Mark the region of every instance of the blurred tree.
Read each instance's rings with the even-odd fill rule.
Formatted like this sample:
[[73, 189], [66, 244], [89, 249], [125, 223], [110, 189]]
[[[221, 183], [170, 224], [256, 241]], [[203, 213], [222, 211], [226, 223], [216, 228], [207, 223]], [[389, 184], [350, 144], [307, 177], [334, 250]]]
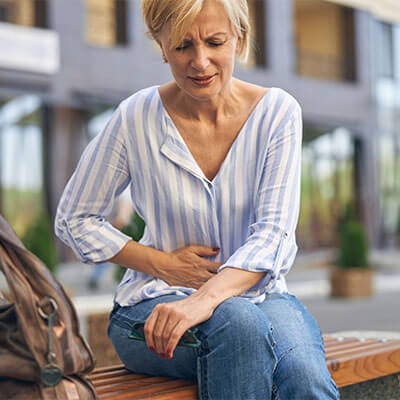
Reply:
[[399, 207], [397, 219], [397, 223], [396, 230], [398, 245], [400, 246], [400, 207]]
[[[141, 217], [135, 212], [134, 212], [131, 219], [130, 223], [125, 227], [121, 231], [132, 238], [134, 241], [138, 241], [142, 238], [145, 227], [145, 223]], [[126, 270], [124, 266], [117, 265], [114, 272], [114, 276], [117, 282], [120, 282]]]
[[36, 218], [32, 224], [27, 229], [22, 238], [22, 241], [27, 249], [37, 256], [49, 269], [53, 273], [55, 272], [57, 261], [52, 226], [49, 218], [47, 214], [41, 213]]

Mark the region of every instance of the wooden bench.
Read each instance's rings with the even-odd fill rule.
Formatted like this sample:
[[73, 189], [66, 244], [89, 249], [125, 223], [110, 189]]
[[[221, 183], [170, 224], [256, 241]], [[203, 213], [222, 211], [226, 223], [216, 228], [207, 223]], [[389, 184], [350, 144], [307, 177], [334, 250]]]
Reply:
[[[400, 372], [400, 340], [385, 340], [349, 338], [337, 338], [326, 336], [324, 338], [328, 368], [338, 387], [340, 388], [393, 374]], [[197, 383], [190, 381], [134, 374], [126, 369], [121, 365], [96, 369], [89, 377], [93, 383], [99, 398], [103, 400], [136, 399], [177, 400], [197, 400]]]

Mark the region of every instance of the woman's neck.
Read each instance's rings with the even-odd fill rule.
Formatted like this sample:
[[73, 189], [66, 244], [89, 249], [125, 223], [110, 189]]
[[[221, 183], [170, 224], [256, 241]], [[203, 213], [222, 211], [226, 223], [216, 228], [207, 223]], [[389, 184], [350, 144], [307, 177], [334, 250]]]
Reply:
[[169, 97], [168, 104], [175, 114], [182, 118], [187, 118], [201, 122], [205, 122], [215, 124], [238, 115], [240, 111], [243, 100], [242, 92], [240, 89], [236, 80], [232, 79], [229, 85], [212, 98], [208, 99], [197, 99], [191, 96], [175, 84], [171, 89]]

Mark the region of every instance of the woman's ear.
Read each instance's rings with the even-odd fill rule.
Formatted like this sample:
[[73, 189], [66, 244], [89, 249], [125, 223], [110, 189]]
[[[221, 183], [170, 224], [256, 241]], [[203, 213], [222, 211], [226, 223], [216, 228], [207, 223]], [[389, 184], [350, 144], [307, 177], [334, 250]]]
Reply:
[[241, 45], [241, 40], [238, 36], [236, 46], [236, 54], [238, 55], [240, 51]]
[[159, 38], [154, 38], [154, 39], [158, 45], [160, 49], [162, 55], [163, 63], [168, 63], [168, 61], [165, 54], [162, 44]]

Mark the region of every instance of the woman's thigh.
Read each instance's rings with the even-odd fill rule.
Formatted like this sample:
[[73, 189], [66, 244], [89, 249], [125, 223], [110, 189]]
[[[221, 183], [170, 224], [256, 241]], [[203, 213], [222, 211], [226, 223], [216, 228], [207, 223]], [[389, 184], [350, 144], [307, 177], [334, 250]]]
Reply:
[[[133, 322], [146, 320], [156, 305], [160, 303], [183, 300], [187, 296], [166, 295], [143, 301], [133, 306], [121, 307], [111, 313], [108, 331], [109, 336], [118, 355], [127, 368], [137, 373], [191, 379], [196, 379], [200, 370], [199, 358], [208, 362], [208, 372], [215, 376], [224, 371], [225, 361], [229, 358], [232, 364], [239, 363], [238, 367], [247, 360], [252, 362], [252, 356], [269, 337], [269, 326], [262, 312], [253, 304], [247, 300], [235, 297], [226, 300], [217, 307], [211, 318], [196, 326], [198, 330], [197, 334], [201, 342], [201, 347], [195, 348], [176, 346], [173, 359], [164, 359], [149, 350], [145, 342], [128, 338]], [[273, 360], [275, 356], [271, 353], [269, 357]], [[254, 352], [250, 349], [254, 347]]]
[[133, 306], [121, 307], [111, 314], [109, 326], [108, 330], [108, 334], [121, 360], [127, 368], [136, 373], [143, 373], [158, 376], [166, 376], [178, 378], [192, 379], [196, 379], [197, 373], [197, 368], [196, 364], [197, 356], [197, 349], [188, 347], [177, 346], [172, 359], [165, 359], [161, 357], [156, 353], [150, 351], [145, 342], [128, 338], [132, 324], [136, 321], [145, 321], [151, 313], [153, 309], [157, 304], [181, 300], [187, 296], [173, 295], [164, 295], [149, 300], [145, 300]]
[[294, 295], [287, 294], [267, 294], [265, 301], [257, 305], [271, 323], [271, 335], [274, 342], [273, 347], [277, 362], [274, 372], [273, 379], [274, 385], [273, 390], [276, 398], [289, 399], [335, 399], [339, 398], [336, 386], [327, 369], [322, 335], [317, 322], [300, 301]]
[[280, 294], [278, 293], [266, 294], [265, 301], [257, 305], [271, 323], [272, 335], [275, 341], [274, 348], [275, 353], [278, 361], [286, 353], [295, 347], [315, 346], [322, 351], [324, 351], [322, 337], [320, 329], [315, 319], [298, 299], [294, 296], [288, 293]]

